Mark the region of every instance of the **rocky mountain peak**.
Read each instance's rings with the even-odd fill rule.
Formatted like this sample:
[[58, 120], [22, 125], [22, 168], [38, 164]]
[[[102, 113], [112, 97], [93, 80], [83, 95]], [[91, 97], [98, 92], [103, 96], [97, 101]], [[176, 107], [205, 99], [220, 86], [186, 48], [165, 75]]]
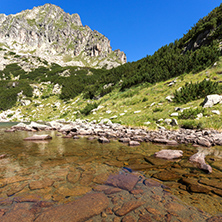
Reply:
[[7, 16], [3, 14], [0, 14], [0, 44], [9, 50], [19, 54], [30, 54], [44, 59], [48, 61], [57, 63], [63, 66], [68, 65], [72, 65], [96, 67], [105, 67], [110, 68], [115, 67], [126, 62], [126, 57], [124, 53], [119, 50], [112, 51], [110, 44], [110, 40], [97, 31], [93, 31], [87, 26], [83, 26], [79, 15], [66, 13], [64, 10], [57, 6], [52, 4], [44, 4], [46, 5], [35, 7], [30, 10], [25, 10], [17, 14]]

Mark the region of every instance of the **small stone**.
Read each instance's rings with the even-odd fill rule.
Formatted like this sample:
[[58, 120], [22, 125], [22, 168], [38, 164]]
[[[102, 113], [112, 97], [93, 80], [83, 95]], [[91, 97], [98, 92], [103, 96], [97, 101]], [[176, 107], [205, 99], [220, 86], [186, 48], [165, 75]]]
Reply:
[[42, 189], [47, 188], [45, 187], [49, 187], [53, 185], [54, 181], [50, 180], [52, 179], [46, 178], [40, 181], [34, 181], [30, 182], [29, 187], [31, 190]]
[[123, 216], [136, 209], [144, 204], [146, 202], [138, 201], [131, 201], [124, 203], [122, 207], [114, 213], [118, 216]]
[[129, 143], [130, 142], [130, 138], [121, 138], [120, 137], [119, 142], [124, 143]]
[[165, 209], [170, 210], [172, 210], [176, 212], [184, 210], [186, 208], [182, 205], [177, 203], [168, 203], [164, 205]]
[[105, 211], [106, 214], [108, 215], [112, 215], [113, 213], [111, 208], [109, 206]]
[[108, 178], [110, 174], [111, 173], [101, 173], [103, 174], [99, 174], [94, 177], [93, 182], [99, 184], [104, 184], [105, 182]]
[[139, 146], [141, 144], [137, 141], [130, 141], [129, 144], [129, 146]]
[[152, 208], [148, 206], [147, 208], [146, 206], [146, 210], [150, 213], [154, 215], [161, 215], [161, 212], [154, 208]]
[[173, 118], [171, 122], [172, 127], [173, 126], [177, 126], [178, 124], [177, 120], [174, 118]]
[[78, 139], [81, 137], [77, 136], [73, 136], [73, 139], [77, 140]]
[[188, 190], [195, 193], [208, 193], [211, 191], [206, 187], [204, 187], [200, 185], [196, 184], [192, 184], [188, 186]]
[[139, 222], [153, 222], [153, 221], [149, 214], [147, 214], [140, 216], [140, 217], [138, 221]]
[[208, 222], [221, 222], [222, 220], [222, 216], [214, 216], [206, 220]]
[[131, 215], [126, 215], [126, 217], [125, 215], [121, 221], [122, 222], [137, 222], [137, 220]]
[[149, 187], [156, 186], [157, 187], [161, 186], [161, 183], [158, 182], [152, 179], [146, 179], [145, 181], [144, 179], [144, 184]]
[[12, 204], [13, 202], [13, 200], [8, 198], [4, 199], [5, 198], [0, 198], [0, 206], [7, 206]]
[[108, 215], [104, 212], [102, 212], [101, 216], [102, 218], [106, 218], [107, 216]]
[[27, 141], [28, 140], [32, 141], [30, 140], [48, 140], [52, 139], [52, 137], [48, 135], [33, 135], [33, 136], [25, 138], [26, 139], [23, 139]]
[[164, 181], [171, 181], [180, 179], [182, 177], [178, 174], [176, 174], [172, 172], [168, 171], [162, 171], [160, 172], [155, 174], [152, 176], [158, 179]]
[[122, 189], [118, 188], [111, 187], [103, 192], [107, 195], [108, 195], [117, 193], [122, 191]]
[[19, 203], [26, 202], [37, 202], [41, 200], [41, 197], [40, 196], [35, 194], [31, 194], [25, 195], [24, 194], [20, 196], [14, 198], [14, 201]]
[[116, 218], [113, 218], [113, 222], [120, 222], [122, 220], [118, 217], [114, 217]]
[[130, 191], [133, 190], [134, 186], [136, 185], [139, 180], [139, 178], [137, 176], [129, 174], [125, 175], [123, 174], [119, 174], [117, 175], [110, 175], [107, 181], [106, 182], [107, 185], [112, 185], [110, 186], [118, 187], [122, 189]]
[[136, 189], [131, 191], [130, 192], [130, 193], [136, 195], [141, 194], [145, 191], [142, 189]]
[[101, 137], [97, 140], [101, 143], [109, 143], [110, 142], [109, 139], [108, 139], [104, 137]]
[[17, 222], [33, 222], [35, 218], [34, 214], [29, 211], [30, 210], [22, 209], [16, 209], [18, 210], [13, 210], [1, 217], [1, 222], [12, 222], [10, 221]]
[[212, 110], [212, 113], [219, 115], [220, 115], [220, 111], [218, 110]]
[[178, 112], [175, 112], [170, 115], [172, 117], [178, 117], [179, 116]]
[[202, 146], [209, 147], [211, 146], [211, 142], [210, 144], [209, 140], [205, 139], [207, 138], [200, 137], [197, 142], [198, 144]]

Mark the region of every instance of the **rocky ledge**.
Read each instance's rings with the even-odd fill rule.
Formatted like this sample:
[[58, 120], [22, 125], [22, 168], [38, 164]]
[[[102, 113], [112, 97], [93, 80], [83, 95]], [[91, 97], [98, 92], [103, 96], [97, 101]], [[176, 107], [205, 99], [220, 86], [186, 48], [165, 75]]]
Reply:
[[32, 195], [25, 197], [16, 197], [13, 199], [7, 198], [9, 199], [0, 200], [0, 219], [2, 222], [11, 221], [48, 222], [78, 222], [82, 221], [93, 222], [101, 221], [104, 222], [108, 221], [119, 222], [131, 222], [174, 221], [191, 221], [195, 222], [204, 221], [210, 222], [215, 221], [222, 221], [222, 216], [220, 215], [212, 216], [194, 207], [191, 207], [183, 203], [176, 197], [170, 193], [168, 188], [157, 181], [149, 178], [145, 178], [142, 174], [130, 171], [132, 170], [125, 168], [119, 174], [111, 175], [104, 184], [94, 187], [93, 191], [69, 203], [58, 205], [52, 202], [42, 200], [39, 196]]

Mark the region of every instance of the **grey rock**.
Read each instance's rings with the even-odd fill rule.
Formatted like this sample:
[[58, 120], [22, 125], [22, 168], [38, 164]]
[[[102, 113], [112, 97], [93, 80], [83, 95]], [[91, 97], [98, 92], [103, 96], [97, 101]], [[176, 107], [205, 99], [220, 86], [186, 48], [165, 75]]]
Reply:
[[162, 150], [158, 152], [157, 152], [153, 155], [158, 158], [169, 159], [167, 160], [179, 158], [183, 156], [183, 151], [181, 150], [164, 150], [166, 149]]
[[212, 173], [212, 167], [210, 165], [206, 164], [205, 160], [205, 156], [204, 152], [199, 151], [199, 152], [191, 156], [189, 159], [191, 162], [197, 165], [197, 167], [208, 172], [208, 173]]
[[173, 118], [170, 124], [173, 126], [177, 126], [178, 124], [177, 120], [174, 118]]
[[33, 136], [25, 138], [24, 140], [29, 141], [35, 140], [33, 141], [38, 140], [47, 140], [52, 139], [52, 137], [48, 135], [33, 135]]
[[129, 146], [139, 146], [141, 144], [137, 141], [130, 141], [129, 144]]
[[209, 107], [211, 107], [221, 102], [222, 100], [222, 96], [221, 96], [217, 94], [212, 94], [214, 95], [208, 95], [205, 99], [202, 105], [204, 108]]
[[172, 102], [174, 97], [175, 96], [166, 96], [168, 97], [164, 98], [170, 102]]
[[97, 140], [101, 143], [109, 143], [110, 142], [109, 139], [108, 139], [105, 137], [101, 137]]
[[202, 146], [209, 147], [212, 145], [209, 141], [208, 139], [201, 137], [197, 140], [197, 143]]

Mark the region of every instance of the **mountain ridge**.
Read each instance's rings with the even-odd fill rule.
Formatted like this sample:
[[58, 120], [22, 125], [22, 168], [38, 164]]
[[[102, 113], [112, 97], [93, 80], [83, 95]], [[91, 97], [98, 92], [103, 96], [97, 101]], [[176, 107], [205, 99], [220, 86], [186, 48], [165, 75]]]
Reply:
[[109, 39], [97, 31], [93, 31], [87, 26], [83, 26], [80, 17], [77, 13], [70, 15], [58, 6], [51, 4], [44, 4], [46, 5], [35, 7], [30, 10], [25, 10], [19, 13], [7, 16], [3, 14], [0, 15], [0, 42], [5, 48], [18, 54], [30, 54], [44, 59], [50, 62], [54, 62], [63, 66], [67, 65], [86, 66], [98, 68], [105, 67], [110, 68], [115, 67], [126, 62], [126, 58], [125, 54], [119, 50], [112, 51]]

